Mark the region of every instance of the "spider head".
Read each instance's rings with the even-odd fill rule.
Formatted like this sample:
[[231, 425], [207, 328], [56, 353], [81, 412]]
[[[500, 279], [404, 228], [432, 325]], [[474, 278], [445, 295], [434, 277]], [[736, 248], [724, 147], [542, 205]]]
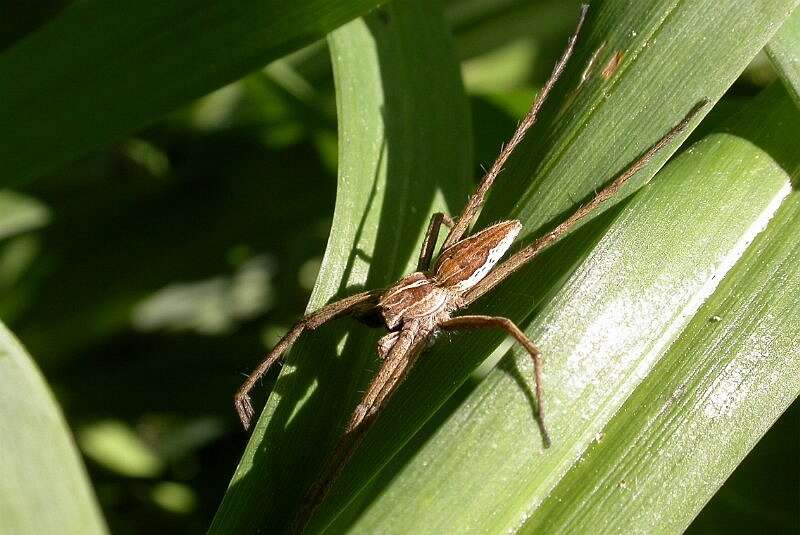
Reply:
[[500, 222], [457, 242], [443, 251], [440, 255], [436, 265], [434, 278], [438, 286], [462, 293], [475, 285], [485, 277], [510, 247], [522, 228], [521, 222], [515, 220]]
[[427, 275], [421, 272], [414, 272], [404, 277], [384, 292], [379, 301], [379, 308], [388, 328], [393, 330], [399, 327], [402, 323], [428, 316], [432, 317], [446, 305], [450, 296], [446, 291], [436, 286]]

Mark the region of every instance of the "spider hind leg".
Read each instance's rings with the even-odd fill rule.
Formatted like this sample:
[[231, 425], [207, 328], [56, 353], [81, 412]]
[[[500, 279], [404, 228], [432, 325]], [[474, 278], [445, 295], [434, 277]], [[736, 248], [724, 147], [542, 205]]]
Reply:
[[546, 449], [551, 443], [544, 421], [544, 415], [542, 395], [542, 367], [541, 352], [538, 348], [513, 321], [505, 317], [476, 315], [456, 317], [442, 323], [440, 327], [444, 330], [452, 330], [492, 328], [500, 328], [510, 335], [527, 350], [533, 361], [534, 367], [534, 373], [536, 408], [536, 417], [542, 436], [543, 445]]

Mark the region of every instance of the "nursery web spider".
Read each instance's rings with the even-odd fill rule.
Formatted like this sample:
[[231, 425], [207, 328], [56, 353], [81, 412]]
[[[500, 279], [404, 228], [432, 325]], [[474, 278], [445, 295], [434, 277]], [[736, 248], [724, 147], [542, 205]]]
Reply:
[[[539, 349], [512, 320], [504, 317], [480, 315], [453, 316], [454, 312], [471, 304], [562, 237], [603, 202], [614, 196], [630, 178], [650, 161], [653, 156], [682, 132], [706, 103], [705, 99], [696, 104], [687, 115], [609, 184], [557, 226], [497, 266], [523, 227], [518, 220], [502, 221], [474, 234], [464, 237], [482, 208], [486, 195], [510, 155], [535, 121], [544, 101], [562, 73], [574, 47], [588, 8], [583, 5], [577, 26], [555, 68], [510, 140], [504, 147], [457, 219], [453, 221], [441, 212], [431, 217], [420, 254], [416, 271], [404, 277], [389, 288], [362, 292], [329, 304], [299, 320], [266, 356], [235, 395], [235, 407], [245, 429], [250, 427], [254, 411], [248, 394], [256, 383], [297, 339], [304, 331], [312, 331], [333, 319], [349, 315], [371, 326], [385, 327], [389, 332], [378, 341], [377, 353], [384, 362], [351, 417], [322, 475], [309, 491], [293, 527], [300, 530], [324, 497], [370, 426], [415, 363], [420, 354], [438, 332], [490, 328], [503, 330], [524, 347], [533, 360], [537, 417], [545, 446], [550, 444], [544, 423], [542, 397], [542, 361]], [[450, 228], [436, 263], [431, 264], [438, 235], [443, 223]]]

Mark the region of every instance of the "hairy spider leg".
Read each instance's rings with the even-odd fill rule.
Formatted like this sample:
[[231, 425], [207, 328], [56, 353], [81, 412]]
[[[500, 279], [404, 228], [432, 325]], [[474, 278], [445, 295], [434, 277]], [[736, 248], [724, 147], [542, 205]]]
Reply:
[[294, 325], [262, 360], [234, 396], [234, 405], [244, 429], [249, 429], [254, 413], [249, 394], [259, 379], [265, 375], [274, 363], [278, 361], [284, 353], [300, 336], [305, 331], [312, 331], [331, 320], [349, 314], [355, 315], [369, 312], [375, 309], [382, 290], [373, 290], [359, 293], [334, 302], [324, 306], [318, 310], [305, 316], [297, 321]]
[[579, 19], [575, 30], [569, 40], [566, 48], [548, 79], [537, 96], [532, 106], [520, 123], [508, 143], [502, 148], [500, 153], [489, 170], [482, 179], [474, 194], [470, 197], [465, 207], [452, 228], [442, 247], [444, 249], [454, 244], [462, 238], [481, 210], [486, 196], [494, 181], [501, 171], [508, 158], [524, 137], [528, 129], [535, 124], [540, 110], [552, 89], [562, 74], [573, 51], [589, 7], [587, 4], [582, 4]]
[[537, 405], [536, 410], [536, 417], [542, 436], [544, 447], [548, 448], [551, 444], [550, 438], [545, 425], [542, 392], [542, 365], [541, 352], [538, 348], [512, 320], [504, 317], [481, 315], [470, 315], [456, 317], [444, 322], [440, 326], [443, 330], [452, 331], [469, 329], [498, 328], [504, 330], [526, 349], [532, 359], [534, 366], [535, 392]]
[[572, 229], [576, 224], [589, 215], [604, 202], [617, 194], [624, 184], [641, 169], [662, 149], [682, 133], [695, 117], [708, 103], [708, 99], [702, 99], [693, 106], [682, 120], [670, 129], [665, 135], [652, 145], [632, 164], [601, 190], [588, 202], [577, 209], [565, 220], [549, 232], [545, 234], [500, 264], [482, 280], [466, 293], [462, 302], [462, 306], [467, 306], [490, 290], [518, 269], [530, 261], [546, 248], [555, 243]]
[[430, 265], [441, 226], [444, 223], [447, 227], [452, 228], [454, 224], [453, 220], [446, 213], [438, 212], [432, 215], [424, 238], [417, 266], [417, 271], [427, 271], [430, 267]]

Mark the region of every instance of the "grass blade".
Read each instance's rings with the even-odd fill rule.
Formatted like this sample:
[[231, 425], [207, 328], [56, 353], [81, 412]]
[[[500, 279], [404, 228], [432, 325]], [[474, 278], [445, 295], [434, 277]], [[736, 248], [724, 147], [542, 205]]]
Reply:
[[[361, 287], [383, 287], [413, 267], [430, 214], [436, 210], [456, 210], [467, 196], [471, 157], [467, 106], [446, 26], [437, 8], [422, 0], [398, 2], [362, 20], [354, 21], [332, 34], [330, 41], [337, 91], [340, 148], [339, 187], [332, 232], [309, 309], [314, 310], [335, 296], [352, 293]], [[339, 423], [352, 411], [363, 388], [371, 378], [376, 359], [374, 349], [378, 334], [345, 321], [327, 326], [299, 341], [291, 352], [211, 528], [211, 533], [250, 532], [260, 527], [274, 530], [290, 521], [295, 505], [317, 474], [340, 431]]]
[[47, 208], [35, 199], [9, 190], [0, 190], [0, 240], [17, 235], [42, 226], [47, 223], [49, 216]]
[[775, 36], [766, 46], [766, 50], [780, 76], [796, 103], [800, 107], [800, 10], [797, 10], [789, 17]]
[[[800, 311], [796, 305], [800, 294], [800, 194], [794, 190], [766, 228], [695, 316], [681, 336], [606, 427], [601, 441], [592, 445], [525, 526], [524, 533], [571, 533], [600, 528], [603, 532], [622, 532], [681, 533], [765, 432], [800, 393], [800, 368], [796, 357], [800, 351]], [[773, 108], [790, 114], [795, 125], [773, 134], [774, 138], [749, 149], [745, 168], [726, 166], [730, 175], [762, 168], [753, 178], [772, 181], [792, 169], [795, 180], [800, 172], [800, 157], [770, 159], [773, 148], [788, 157], [777, 137], [797, 137], [800, 114], [792, 111], [788, 95]], [[717, 135], [715, 140], [731, 147], [746, 141]]]
[[7, 125], [0, 140], [0, 163], [3, 169], [2, 185], [12, 184], [44, 174], [153, 121], [176, 108], [325, 35], [329, 31], [377, 6], [378, 0], [301, 0], [292, 2], [240, 0], [225, 2], [180, 0], [169, 2], [149, 0], [132, 4], [91, 0], [76, 2], [53, 21], [0, 54], [0, 124]]
[[[593, 8], [582, 41], [557, 95], [545, 109], [541, 122], [515, 154], [492, 195], [480, 224], [511, 216], [518, 217], [525, 226], [523, 241], [555, 223], [568, 209], [622, 169], [704, 95], [715, 102], [772, 35], [797, 2], [772, 2], [755, 7], [747, 1], [681, 3], [667, 2], [642, 3], [606, 2]], [[382, 474], [377, 487], [368, 487], [380, 470], [501, 342], [501, 336], [471, 334], [468, 340], [434, 346], [419, 363], [366, 440], [321, 510], [315, 529], [330, 525], [341, 531], [355, 520], [393, 474]], [[506, 316], [521, 323], [533, 313], [547, 308], [564, 280], [598, 240], [610, 219], [602, 218], [580, 232], [545, 259], [515, 275], [474, 309]], [[766, 187], [722, 247], [697, 258], [712, 266], [730, 251], [742, 252], [735, 245], [750, 226], [747, 218], [758, 219], [778, 195], [773, 184]], [[623, 55], [619, 68], [607, 78], [599, 72], [618, 51]], [[608, 417], [636, 385], [630, 382], [606, 408]], [[591, 57], [599, 48], [598, 65], [581, 86], [580, 79]], [[524, 517], [511, 503], [503, 525], [514, 526]], [[644, 171], [640, 180], [652, 175], [668, 156], [669, 149]], [[561, 445], [573, 454], [564, 464], [571, 464], [583, 444]], [[518, 452], [520, 463], [530, 461], [531, 451]], [[483, 510], [468, 518], [491, 517], [496, 513]], [[595, 297], [585, 294], [580, 305], [595, 304]], [[551, 488], [558, 476], [548, 482], [540, 481], [544, 488]], [[559, 374], [547, 382], [565, 384]], [[722, 274], [709, 270], [702, 277], [718, 277]], [[739, 192], [747, 205], [751, 192]], [[644, 361], [642, 374], [656, 361]], [[526, 417], [530, 423], [530, 405], [524, 405]], [[527, 435], [529, 449], [537, 438]], [[665, 316], [675, 315], [675, 310], [663, 310]], [[514, 380], [513, 395], [521, 395]], [[407, 459], [415, 454], [408, 450], [402, 457]], [[683, 282], [676, 271], [675, 285]], [[693, 279], [701, 288], [705, 282]]]
[[20, 535], [50, 533], [88, 535], [105, 533], [106, 529], [83, 466], [69, 430], [56, 403], [30, 357], [4, 325], [0, 324], [0, 494], [0, 532]]
[[[786, 170], [800, 167], [791, 147], [800, 122], [785, 121], [783, 130], [775, 131], [776, 119], [795, 113], [789, 97], [771, 92], [738, 119], [732, 134], [714, 134], [697, 143], [668, 166], [617, 215], [602, 240], [526, 330], [546, 355], [546, 404], [554, 445], [544, 451], [531, 414], [530, 388], [531, 366], [528, 357], [515, 349], [513, 358], [506, 359], [471, 393], [412, 457], [409, 452], [405, 465], [381, 476], [383, 487], [374, 486], [366, 491], [379, 496], [358, 519], [348, 510], [330, 532], [343, 531], [347, 517], [354, 532], [392, 531], [384, 525], [386, 518], [411, 518], [401, 529], [434, 534], [446, 528], [460, 533], [515, 531], [531, 513], [536, 521], [542, 501], [568, 515], [592, 517], [587, 524], [573, 526], [562, 518], [534, 526], [541, 531], [581, 532], [606, 511], [595, 500], [596, 487], [582, 487], [585, 479], [573, 478], [573, 470], [585, 475], [583, 451], [607, 431], [605, 425], [613, 417], [624, 420], [628, 441], [639, 446], [630, 416], [639, 417], [639, 404], [624, 402], [645, 377], [659, 384], [660, 359], [689, 319], [707, 323], [707, 311], [696, 312], [698, 307], [769, 219], [789, 190]], [[626, 518], [624, 497], [622, 503], [608, 505], [609, 514], [633, 532], [655, 525], [651, 518]], [[788, 398], [776, 410], [770, 423], [797, 393], [789, 378], [786, 384], [776, 385], [767, 399]], [[657, 506], [660, 512], [668, 508], [659, 500], [636, 504], [642, 509]], [[643, 446], [632, 454], [638, 461], [655, 451]], [[687, 523], [698, 510], [688, 507], [680, 518]], [[554, 486], [558, 489], [565, 485], [564, 496], [550, 498]], [[740, 461], [739, 452], [728, 452], [730, 462]], [[557, 250], [549, 260], [557, 262], [565, 251]], [[799, 295], [789, 284], [789, 303]], [[727, 437], [727, 432], [715, 442], [718, 449]], [[780, 335], [792, 341], [791, 328]], [[728, 471], [713, 480], [721, 485]], [[703, 489], [712, 493], [716, 488], [712, 482]], [[459, 508], [468, 495], [470, 507]], [[685, 350], [680, 357], [690, 361]], [[619, 489], [607, 489], [610, 496]]]

